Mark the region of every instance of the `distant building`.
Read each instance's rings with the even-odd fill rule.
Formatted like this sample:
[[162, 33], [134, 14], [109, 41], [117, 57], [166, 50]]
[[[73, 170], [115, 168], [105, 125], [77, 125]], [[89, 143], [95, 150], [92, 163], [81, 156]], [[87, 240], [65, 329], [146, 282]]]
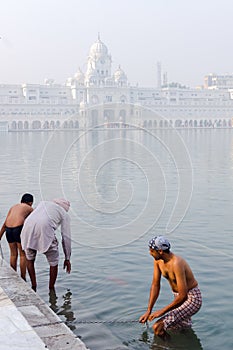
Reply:
[[73, 77], [68, 78], [65, 84], [56, 84], [52, 79], [46, 79], [44, 84], [28, 84], [16, 85], [4, 84], [0, 85], [0, 131], [32, 130], [76, 129], [99, 128], [113, 128], [117, 127], [126, 128], [133, 127], [154, 128], [185, 127], [189, 128], [196, 127], [232, 127], [233, 109], [233, 75], [222, 75], [208, 74], [204, 80], [204, 87], [194, 88], [189, 88], [177, 83], [168, 83], [167, 74], [161, 72], [161, 63], [157, 63], [157, 87], [143, 87], [130, 85], [126, 74], [120, 65], [112, 74], [112, 59], [107, 47], [98, 36], [97, 41], [90, 47], [86, 72], [82, 72], [80, 67]]
[[206, 75], [204, 79], [204, 88], [209, 89], [233, 89], [233, 74], [229, 74], [219, 75], [211, 73], [211, 74]]

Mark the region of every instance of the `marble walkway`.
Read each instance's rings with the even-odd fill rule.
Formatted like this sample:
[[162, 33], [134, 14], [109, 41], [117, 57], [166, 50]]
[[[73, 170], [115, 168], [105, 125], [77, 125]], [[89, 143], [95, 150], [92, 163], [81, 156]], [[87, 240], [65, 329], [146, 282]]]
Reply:
[[78, 338], [74, 334], [46, 304], [18, 275], [5, 261], [0, 258], [0, 350], [39, 350], [43, 349], [58, 350], [87, 350], [85, 344]]

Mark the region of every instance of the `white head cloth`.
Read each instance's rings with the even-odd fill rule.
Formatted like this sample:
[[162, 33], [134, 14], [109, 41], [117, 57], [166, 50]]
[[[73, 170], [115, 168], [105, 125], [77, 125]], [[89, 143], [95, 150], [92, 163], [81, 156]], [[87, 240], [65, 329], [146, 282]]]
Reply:
[[60, 199], [53, 199], [53, 202], [59, 205], [68, 212], [68, 211], [70, 207], [70, 202], [62, 198], [58, 198]]

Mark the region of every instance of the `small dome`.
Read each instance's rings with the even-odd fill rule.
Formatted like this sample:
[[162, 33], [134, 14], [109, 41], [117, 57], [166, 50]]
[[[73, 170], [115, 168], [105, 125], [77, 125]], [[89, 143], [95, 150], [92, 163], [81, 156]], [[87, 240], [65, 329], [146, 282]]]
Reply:
[[66, 85], [71, 86], [73, 84], [74, 80], [72, 77], [69, 77], [66, 81]]
[[75, 73], [74, 77], [77, 81], [82, 82], [84, 81], [84, 75], [80, 68], [78, 68], [78, 70], [76, 74]]
[[127, 80], [127, 77], [123, 70], [122, 70], [120, 66], [119, 66], [115, 73], [114, 74], [114, 78], [116, 82], [124, 80]]

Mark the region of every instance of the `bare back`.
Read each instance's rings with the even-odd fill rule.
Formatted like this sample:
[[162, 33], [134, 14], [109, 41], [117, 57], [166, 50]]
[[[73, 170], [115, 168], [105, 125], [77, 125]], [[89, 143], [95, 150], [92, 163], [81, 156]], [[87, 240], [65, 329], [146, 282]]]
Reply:
[[190, 290], [198, 285], [197, 281], [195, 279], [191, 269], [187, 262], [182, 258], [171, 253], [173, 257], [167, 262], [162, 261], [164, 260], [155, 261], [155, 262], [158, 266], [161, 273], [163, 277], [165, 277], [168, 281], [170, 285], [173, 292], [179, 292], [178, 284], [180, 279], [184, 280], [180, 282], [184, 283], [187, 287], [187, 290]]
[[25, 203], [21, 203], [14, 205], [9, 211], [6, 218], [5, 225], [10, 228], [19, 226], [23, 225], [24, 221], [29, 214], [33, 211], [33, 208], [29, 205]]

